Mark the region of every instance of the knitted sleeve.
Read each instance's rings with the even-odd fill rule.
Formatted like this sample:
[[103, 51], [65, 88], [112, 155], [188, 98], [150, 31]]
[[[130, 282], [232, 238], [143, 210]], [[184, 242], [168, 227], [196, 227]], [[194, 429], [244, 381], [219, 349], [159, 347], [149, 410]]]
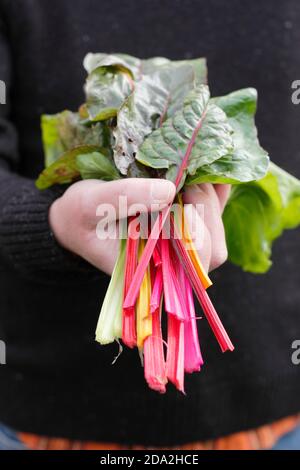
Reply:
[[51, 232], [48, 220], [48, 213], [50, 205], [62, 193], [62, 189], [53, 189], [40, 192], [35, 186], [33, 181], [16, 173], [23, 155], [18, 155], [18, 134], [11, 117], [11, 106], [10, 102], [12, 77], [12, 70], [9, 46], [5, 29], [5, 23], [0, 10], [0, 78], [1, 82], [0, 127], [0, 259], [4, 260], [22, 275], [43, 282], [58, 282], [62, 279], [76, 280], [81, 279], [89, 280], [99, 277], [96, 269], [80, 258], [59, 246]]

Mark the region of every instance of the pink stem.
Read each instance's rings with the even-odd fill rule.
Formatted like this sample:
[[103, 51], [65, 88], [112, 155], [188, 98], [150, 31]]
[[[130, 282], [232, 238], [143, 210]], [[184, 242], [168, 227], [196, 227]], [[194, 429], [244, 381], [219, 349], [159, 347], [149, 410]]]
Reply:
[[153, 313], [160, 307], [163, 288], [163, 283], [162, 270], [160, 266], [159, 266], [156, 271], [154, 280], [153, 285], [150, 302], [150, 309], [151, 313]]
[[182, 267], [183, 274], [184, 278], [184, 285], [186, 295], [186, 299], [188, 306], [188, 310], [190, 317], [188, 322], [186, 322], [184, 326], [185, 330], [185, 342], [184, 340], [185, 348], [185, 372], [191, 373], [196, 371], [200, 371], [201, 367], [204, 364], [200, 348], [196, 316], [195, 312], [193, 294], [191, 284]]
[[182, 289], [183, 294], [186, 307], [187, 318], [184, 324], [184, 364], [185, 372], [191, 373], [196, 371], [200, 371], [203, 361], [200, 348], [199, 341], [195, 309], [192, 288], [188, 278], [184, 270], [182, 263], [180, 262], [174, 249], [172, 249], [171, 255], [176, 272], [178, 281]]
[[152, 256], [153, 252], [160, 235], [161, 231], [166, 219], [170, 212], [171, 206], [168, 206], [159, 213], [157, 218], [154, 224], [149, 237], [145, 246], [144, 250], [133, 277], [131, 283], [124, 300], [123, 307], [125, 309], [131, 308], [135, 305], [139, 292], [142, 281], [148, 265]]
[[163, 281], [164, 294], [165, 310], [169, 313], [176, 316], [180, 321], [184, 321], [187, 317], [185, 301], [183, 293], [180, 287], [171, 261], [169, 247], [170, 249], [170, 244], [169, 240], [162, 238], [161, 241], [162, 265]]
[[158, 246], [158, 242], [154, 249], [153, 254], [153, 260], [155, 267], [156, 267], [160, 266], [162, 262], [161, 257], [160, 250], [159, 252]]
[[200, 303], [210, 325], [223, 352], [227, 350], [233, 350], [234, 348], [228, 335], [206, 291], [199, 280], [197, 273], [179, 236], [175, 225], [173, 217], [171, 213], [170, 222], [171, 238], [179, 258], [182, 262], [189, 279]]
[[[131, 230], [136, 221], [134, 216], [129, 219], [128, 231], [128, 235], [126, 247], [125, 277], [124, 280], [124, 299], [126, 295], [128, 290], [128, 289], [131, 284], [132, 280], [137, 264], [138, 249], [139, 239], [131, 238]], [[133, 348], [136, 344], [136, 328], [135, 309], [135, 305], [125, 310], [123, 306], [122, 325], [122, 339], [125, 344], [129, 347]]]
[[175, 385], [177, 389], [184, 393], [184, 326], [183, 322], [179, 321], [176, 317], [172, 315], [168, 315], [168, 339], [167, 337], [168, 344], [166, 366], [166, 370], [167, 378]]
[[152, 334], [145, 339], [144, 344], [144, 370], [145, 378], [150, 388], [161, 393], [165, 393], [167, 380], [166, 371], [166, 367], [164, 355], [163, 342], [161, 328], [161, 309], [160, 307], [153, 313], [152, 320]]

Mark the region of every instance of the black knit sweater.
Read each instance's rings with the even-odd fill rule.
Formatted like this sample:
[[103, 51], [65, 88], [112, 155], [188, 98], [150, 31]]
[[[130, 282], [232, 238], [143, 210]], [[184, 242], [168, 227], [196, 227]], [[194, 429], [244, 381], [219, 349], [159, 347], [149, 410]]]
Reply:
[[204, 1], [196, 0], [126, 0], [51, 0], [0, 0], [0, 79], [7, 83], [7, 104], [0, 106], [0, 337], [7, 344], [7, 365], [0, 365], [0, 421], [23, 431], [71, 438], [162, 445], [206, 439], [257, 426], [300, 411], [300, 367], [291, 363], [292, 341], [300, 338], [299, 305], [299, 231], [287, 232], [274, 246], [274, 265], [266, 276], [253, 276], [227, 263], [213, 275], [215, 286], [210, 290], [211, 296], [236, 346], [234, 353], [222, 355], [205, 320], [199, 326], [205, 365], [201, 373], [187, 377], [186, 396], [180, 395], [171, 385], [166, 395], [161, 396], [146, 387], [137, 352], [126, 349], [115, 365], [110, 366], [118, 346], [99, 347], [94, 340], [94, 332], [100, 307], [108, 282], [106, 276], [58, 246], [48, 226], [48, 208], [61, 189], [39, 192], [32, 183], [43, 166], [39, 119], [41, 113], [54, 113], [66, 108], [76, 109], [83, 100], [83, 57], [88, 51], [124, 52], [143, 57], [158, 55], [180, 58], [203, 56], [208, 58], [210, 86], [214, 95], [249, 86], [257, 87], [259, 92], [259, 110], [257, 119], [262, 143], [269, 151], [274, 161], [300, 177], [300, 108], [291, 104], [291, 82], [300, 76], [300, 6], [297, 0]]

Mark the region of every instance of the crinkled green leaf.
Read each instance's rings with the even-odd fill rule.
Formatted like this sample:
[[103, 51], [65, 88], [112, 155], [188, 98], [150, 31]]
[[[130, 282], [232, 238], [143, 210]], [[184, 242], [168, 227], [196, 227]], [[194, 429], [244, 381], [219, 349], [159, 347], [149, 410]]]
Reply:
[[[168, 64], [176, 70], [181, 65], [187, 66], [188, 63], [192, 67], [198, 83], [203, 83], [206, 79], [206, 64], [204, 59], [196, 59], [188, 61], [171, 61], [165, 58], [157, 57], [142, 60], [126, 54], [108, 54], [98, 53], [96, 54], [88, 54], [84, 60], [84, 66], [88, 73], [85, 87], [86, 97], [86, 108], [91, 121], [101, 121], [115, 116], [123, 102], [135, 88], [134, 81], [138, 82], [144, 77], [153, 74], [163, 66]], [[151, 97], [155, 102], [155, 95]]]
[[60, 184], [69, 183], [76, 179], [80, 178], [80, 173], [77, 164], [77, 159], [78, 155], [89, 154], [92, 152], [99, 150], [99, 147], [88, 145], [82, 146], [75, 147], [67, 151], [60, 157], [49, 166], [43, 170], [43, 171], [39, 176], [36, 182], [37, 189], [45, 189], [55, 184]]
[[229, 258], [232, 262], [240, 266], [246, 271], [257, 273], [265, 273], [271, 265], [271, 251], [273, 241], [280, 236], [283, 230], [290, 228], [294, 228], [300, 224], [300, 181], [274, 165], [270, 163], [270, 169], [267, 175], [259, 181], [234, 186], [230, 198], [227, 204], [223, 215]]
[[170, 59], [163, 57], [154, 57], [146, 59], [141, 59], [127, 54], [121, 53], [108, 54], [104, 53], [89, 53], [85, 56], [83, 64], [85, 69], [89, 74], [98, 67], [105, 65], [112, 65], [117, 64], [121, 65], [129, 70], [136, 81], [141, 79], [143, 75], [148, 75], [153, 73], [162, 66], [167, 64], [172, 65], [175, 67], [179, 65], [185, 65], [189, 64], [193, 67], [197, 84], [207, 83], [207, 72], [206, 59], [204, 58], [191, 59], [178, 61], [171, 61]]
[[[211, 102], [208, 86], [200, 85], [190, 92], [184, 101], [183, 108], [178, 111], [149, 136], [140, 147], [137, 156], [137, 160], [144, 164], [157, 169], [165, 168], [169, 170], [166, 175], [168, 179], [174, 180], [183, 161], [187, 161], [186, 172], [192, 175], [202, 166], [209, 164], [233, 151], [232, 129], [223, 110]], [[183, 176], [181, 186], [184, 180]]]
[[89, 53], [84, 59], [84, 66], [86, 70], [89, 74], [97, 68], [101, 66], [105, 63], [105, 65], [111, 65], [118, 64], [129, 70], [134, 80], [138, 81], [145, 75], [153, 73], [155, 70], [161, 66], [171, 62], [169, 59], [162, 57], [155, 57], [147, 59], [141, 59], [127, 54], [121, 53], [110, 54], [98, 53]]
[[223, 109], [227, 116], [230, 124], [234, 131], [233, 137], [234, 147], [233, 153], [225, 156], [211, 164], [200, 167], [194, 175], [187, 178], [186, 184], [193, 184], [205, 182], [218, 183], [230, 183], [234, 184], [244, 182], [253, 181], [264, 177], [268, 169], [269, 161], [268, 155], [260, 145], [257, 136], [257, 132], [254, 121], [254, 116], [256, 111], [257, 93], [252, 87], [234, 92], [222, 97], [212, 99], [213, 102]]
[[141, 145], [146, 137], [155, 129], [161, 126], [164, 121], [180, 109], [187, 94], [193, 89], [195, 81], [194, 71], [192, 67], [188, 65], [183, 65], [175, 67], [168, 64], [163, 66], [150, 75], [146, 75], [137, 83], [133, 92], [127, 99], [121, 107], [118, 113], [117, 122], [117, 126], [114, 132], [115, 141], [114, 150], [114, 158], [116, 165], [122, 174], [126, 174], [128, 167], [135, 159], [138, 149]]
[[137, 78], [141, 64], [141, 59], [131, 56], [127, 54], [119, 53], [110, 54], [102, 53], [88, 53], [85, 57], [83, 63], [84, 67], [88, 74], [92, 73], [95, 70], [100, 67], [118, 65], [130, 71], [130, 74], [135, 78]]
[[98, 152], [87, 153], [89, 154], [79, 154], [76, 159], [76, 165], [82, 179], [98, 179], [108, 181], [119, 179], [120, 175], [110, 158], [97, 151]]
[[106, 61], [104, 58], [101, 65], [91, 71], [87, 78], [85, 86], [86, 100], [86, 107], [90, 120], [94, 122], [98, 121], [102, 121], [115, 116], [118, 110], [124, 101], [134, 88], [134, 84], [131, 71], [123, 66], [120, 62], [112, 63], [110, 55]]
[[104, 126], [100, 122], [89, 126], [83, 124], [78, 114], [67, 110], [60, 113], [52, 115], [43, 115], [41, 119], [42, 136], [45, 158], [47, 167], [54, 163], [62, 154], [76, 146], [85, 145], [90, 145], [102, 147], [104, 146], [105, 132]]

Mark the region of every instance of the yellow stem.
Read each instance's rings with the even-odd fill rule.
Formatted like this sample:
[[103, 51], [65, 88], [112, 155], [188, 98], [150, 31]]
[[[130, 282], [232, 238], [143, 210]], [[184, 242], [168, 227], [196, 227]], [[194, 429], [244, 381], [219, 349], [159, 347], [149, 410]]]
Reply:
[[[150, 266], [148, 266], [141, 285], [139, 295], [137, 301], [137, 308], [136, 312], [137, 318], [137, 345], [140, 350], [143, 347], [144, 341], [146, 338], [152, 334], [152, 316], [150, 310], [151, 285], [150, 270]], [[145, 239], [140, 240], [138, 255], [140, 260], [145, 244]]]
[[183, 205], [182, 198], [182, 194], [178, 194], [178, 199], [181, 209], [182, 218], [180, 222], [181, 224], [181, 231], [186, 248], [190, 258], [201, 282], [205, 289], [206, 289], [213, 284], [204, 268], [200, 258], [197, 250], [191, 237], [188, 223], [185, 218]]

